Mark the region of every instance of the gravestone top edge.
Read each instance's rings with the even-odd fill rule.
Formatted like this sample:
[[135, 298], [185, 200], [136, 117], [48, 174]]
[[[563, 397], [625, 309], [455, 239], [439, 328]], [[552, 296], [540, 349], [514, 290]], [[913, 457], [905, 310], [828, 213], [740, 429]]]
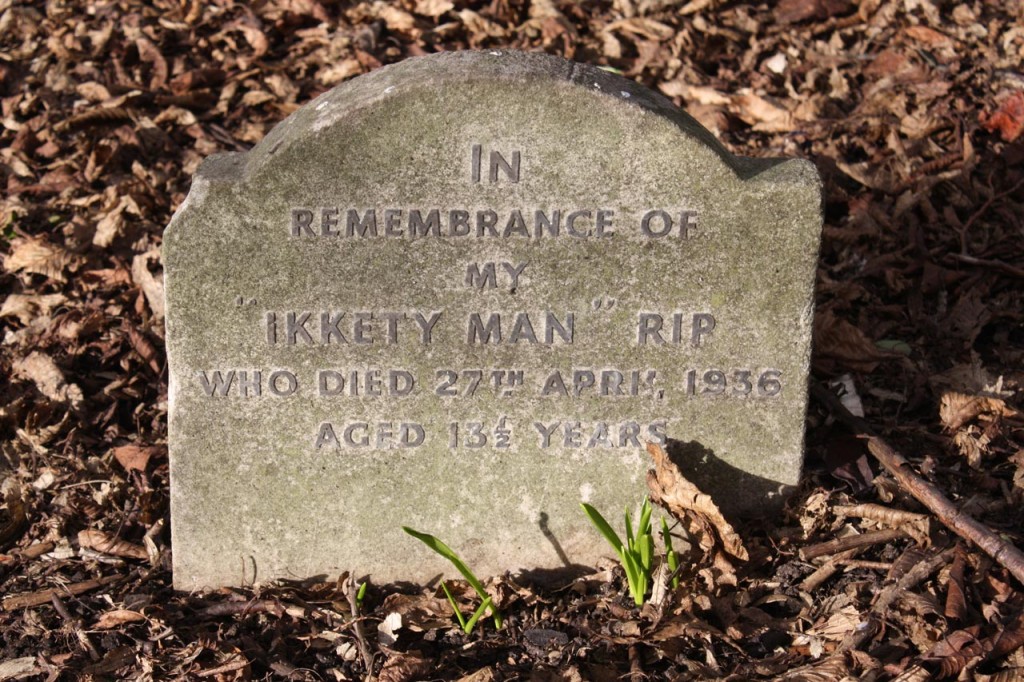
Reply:
[[274, 162], [293, 144], [312, 134], [322, 133], [360, 111], [413, 89], [436, 88], [485, 81], [525, 82], [536, 83], [544, 80], [587, 90], [597, 96], [617, 101], [626, 106], [633, 106], [671, 121], [685, 134], [694, 138], [715, 154], [740, 180], [789, 184], [820, 183], [819, 174], [810, 161], [795, 158], [747, 157], [733, 154], [708, 130], [664, 95], [637, 82], [598, 67], [547, 54], [509, 50], [467, 50], [426, 55], [387, 65], [342, 83], [316, 97], [280, 122], [259, 142], [248, 151], [216, 153], [203, 160], [194, 177], [212, 183], [235, 183], [270, 170]]

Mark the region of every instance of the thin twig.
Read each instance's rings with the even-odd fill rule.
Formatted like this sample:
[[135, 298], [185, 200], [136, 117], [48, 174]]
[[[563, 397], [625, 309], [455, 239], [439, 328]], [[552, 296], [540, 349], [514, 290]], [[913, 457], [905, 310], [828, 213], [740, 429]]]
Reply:
[[977, 546], [1024, 584], [1024, 553], [1014, 545], [1002, 539], [988, 527], [962, 512], [935, 486], [916, 474], [908, 461], [880, 438], [864, 420], [851, 414], [833, 393], [816, 383], [812, 383], [811, 390], [813, 395], [827, 406], [834, 416], [867, 440], [869, 451], [894, 477], [901, 486], [926, 507], [945, 525], [959, 535]]
[[993, 268], [1013, 277], [1024, 279], [1024, 269], [1009, 264], [998, 260], [984, 259], [971, 256], [964, 254], [951, 254], [951, 257], [956, 260], [967, 264]]
[[107, 576], [99, 579], [85, 581], [68, 585], [58, 588], [52, 588], [30, 593], [17, 594], [6, 597], [2, 600], [2, 610], [7, 611], [12, 611], [24, 608], [42, 605], [52, 601], [52, 596], [64, 594], [77, 595], [85, 593], [119, 581], [122, 576]]
[[353, 629], [356, 636], [360, 651], [366, 670], [366, 681], [370, 682], [374, 680], [373, 669], [373, 656], [363, 630], [361, 620], [359, 615], [358, 594], [358, 589], [354, 579], [349, 575], [345, 589], [349, 602], [353, 623]]
[[23, 559], [32, 559], [37, 558], [52, 551], [55, 547], [55, 543], [51, 542], [42, 542], [30, 546], [22, 550], [19, 550], [13, 553], [16, 557]]
[[198, 616], [205, 618], [239, 615], [244, 615], [252, 613], [266, 613], [281, 617], [285, 614], [286, 609], [279, 601], [268, 599], [261, 600], [223, 602], [214, 604], [197, 611]]
[[244, 669], [251, 663], [243, 656], [239, 656], [220, 666], [192, 673], [195, 677], [203, 678]]
[[851, 559], [859, 554], [865, 548], [861, 547], [845, 551], [831, 557], [800, 583], [800, 588], [804, 591], [810, 593], [812, 592], [838, 572], [840, 568], [840, 562]]
[[897, 598], [926, 579], [942, 567], [949, 563], [955, 553], [955, 547], [950, 547], [942, 551], [921, 560], [909, 570], [895, 583], [883, 589], [876, 598], [871, 608], [871, 612], [881, 617], [885, 615], [888, 609]]
[[960, 511], [937, 487], [915, 474], [909, 462], [886, 443], [876, 436], [867, 438], [870, 451], [907, 491], [937, 516], [941, 522], [960, 536], [976, 545], [1011, 573], [1020, 583], [1024, 584], [1024, 552], [1000, 537], [985, 525]]
[[882, 570], [887, 571], [892, 568], [892, 562], [883, 562], [852, 559], [840, 559], [835, 562], [845, 568], [861, 568], [875, 570]]
[[642, 682], [645, 677], [641, 663], [637, 644], [629, 645], [628, 652], [628, 657], [630, 665], [630, 682]]
[[878, 522], [891, 526], [901, 526], [905, 524], [917, 524], [926, 522], [929, 518], [927, 515], [888, 507], [882, 505], [866, 503], [855, 505], [838, 505], [833, 508], [833, 512], [839, 516], [856, 517]]
[[799, 552], [800, 558], [806, 562], [819, 557], [831, 555], [851, 549], [889, 542], [896, 539], [908, 537], [901, 529], [882, 529], [884, 530], [873, 531], [857, 535], [846, 536], [803, 548]]

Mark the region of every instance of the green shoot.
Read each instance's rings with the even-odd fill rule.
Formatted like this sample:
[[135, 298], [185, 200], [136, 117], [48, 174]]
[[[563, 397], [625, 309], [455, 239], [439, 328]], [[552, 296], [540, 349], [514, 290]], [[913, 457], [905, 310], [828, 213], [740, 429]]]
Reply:
[[615, 549], [618, 554], [623, 546], [622, 541], [600, 513], [590, 505], [582, 502], [581, 506], [588, 517], [598, 530]]
[[422, 533], [403, 525], [403, 530], [408, 534], [420, 540], [431, 549], [451, 562], [473, 588], [484, 602], [468, 623], [464, 621], [447, 588], [442, 581], [442, 586], [464, 630], [468, 634], [480, 616], [488, 607], [491, 611], [496, 629], [501, 629], [503, 622], [500, 612], [494, 607], [491, 599], [477, 577], [453, 550], [435, 536], [426, 533]]
[[481, 604], [470, 619], [465, 625], [463, 629], [467, 635], [471, 633], [479, 619], [492, 604], [492, 599], [489, 595]]
[[441, 581], [441, 586], [449, 602], [451, 607], [457, 618], [462, 629], [466, 632], [466, 622], [453, 596], [444, 581]]
[[447, 585], [442, 581], [441, 586], [447, 597], [453, 611], [458, 619], [459, 623], [465, 634], [471, 634], [475, 626], [479, 619], [492, 604], [492, 600], [490, 596], [486, 597], [481, 604], [468, 621], [466, 621]]
[[652, 509], [649, 501], [646, 497], [641, 507], [640, 516], [635, 532], [629, 510], [625, 512], [626, 542], [624, 543], [600, 513], [589, 504], [581, 503], [583, 510], [593, 524], [615, 550], [625, 571], [629, 590], [637, 606], [643, 605], [650, 581], [653, 563], [654, 545], [651, 524]]
[[674, 575], [679, 566], [679, 555], [674, 551], [671, 540], [671, 536], [667, 522], [663, 517], [661, 520], [661, 530], [666, 556], [666, 561], [670, 575], [673, 575], [671, 582], [671, 589], [678, 589], [681, 580], [678, 575]]
[[363, 582], [360, 586], [357, 592], [356, 597], [356, 601], [357, 605], [361, 608], [367, 590], [368, 582]]

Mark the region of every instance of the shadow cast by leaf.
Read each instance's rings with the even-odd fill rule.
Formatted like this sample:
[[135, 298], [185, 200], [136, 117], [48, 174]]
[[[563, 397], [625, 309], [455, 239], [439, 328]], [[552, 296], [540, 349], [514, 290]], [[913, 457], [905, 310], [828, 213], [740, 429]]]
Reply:
[[[711, 496], [725, 517], [731, 521], [764, 516], [781, 510], [785, 498], [795, 490], [793, 486], [747, 472], [718, 457], [714, 451], [698, 442], [669, 439], [666, 448], [669, 458], [679, 469], [683, 475], [703, 492]], [[764, 501], [755, 505], [754, 501]]]

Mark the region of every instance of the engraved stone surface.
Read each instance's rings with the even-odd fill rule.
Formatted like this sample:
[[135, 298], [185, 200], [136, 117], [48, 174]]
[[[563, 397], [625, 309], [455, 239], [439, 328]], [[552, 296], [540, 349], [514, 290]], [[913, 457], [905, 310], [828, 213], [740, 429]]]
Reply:
[[435, 55], [388, 66], [344, 84], [298, 110], [248, 153], [219, 155], [205, 161], [165, 235], [174, 583], [184, 589], [349, 571], [378, 580], [427, 580], [452, 568], [400, 531], [403, 524], [438, 535], [480, 573], [592, 563], [610, 550], [579, 509], [581, 499], [609, 513], [639, 502], [645, 491], [645, 441], [677, 440], [683, 470], [730, 512], [756, 514], [775, 509], [800, 476], [816, 258], [821, 224], [819, 179], [808, 161], [736, 159], [667, 99], [617, 75], [548, 56], [496, 51]]

